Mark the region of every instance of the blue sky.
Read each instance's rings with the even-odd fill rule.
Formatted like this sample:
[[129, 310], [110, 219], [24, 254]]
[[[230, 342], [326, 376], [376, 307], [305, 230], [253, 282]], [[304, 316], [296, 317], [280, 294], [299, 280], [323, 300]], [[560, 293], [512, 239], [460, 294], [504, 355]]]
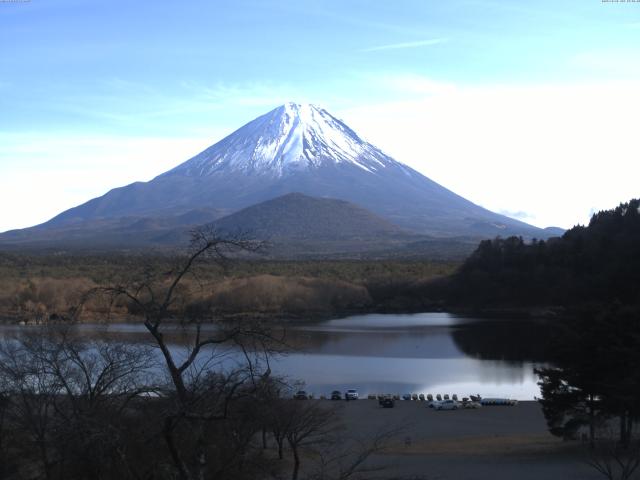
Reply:
[[290, 100], [320, 104], [397, 158], [473, 201], [539, 225], [556, 224], [565, 227], [587, 220], [590, 210], [610, 207], [639, 193], [628, 171], [638, 172], [637, 110], [640, 103], [640, 3], [611, 3], [598, 0], [554, 1], [441, 0], [384, 1], [125, 1], [33, 0], [0, 5], [0, 201], [17, 206], [0, 216], [0, 230], [32, 225], [112, 188], [137, 180], [146, 180], [183, 161], [260, 114]]

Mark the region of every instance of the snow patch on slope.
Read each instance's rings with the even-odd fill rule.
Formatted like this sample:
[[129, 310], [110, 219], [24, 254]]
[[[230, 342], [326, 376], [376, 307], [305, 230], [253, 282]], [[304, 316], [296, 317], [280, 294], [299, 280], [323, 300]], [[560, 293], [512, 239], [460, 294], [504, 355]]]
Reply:
[[349, 164], [372, 174], [383, 168], [403, 165], [387, 156], [374, 146], [364, 141], [344, 123], [334, 117], [325, 110], [314, 105], [288, 103], [252, 121], [205, 151], [167, 173], [194, 176], [208, 176], [220, 171], [233, 171], [248, 174], [260, 174], [274, 176], [281, 176], [301, 170], [321, 167], [328, 164]]

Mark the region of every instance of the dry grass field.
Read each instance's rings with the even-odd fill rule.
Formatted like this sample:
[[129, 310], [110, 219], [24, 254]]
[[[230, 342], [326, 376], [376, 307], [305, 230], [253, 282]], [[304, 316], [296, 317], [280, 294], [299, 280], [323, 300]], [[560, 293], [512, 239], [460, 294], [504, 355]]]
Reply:
[[[421, 287], [431, 280], [450, 274], [458, 266], [454, 263], [423, 261], [234, 261], [223, 267], [211, 262], [200, 265], [181, 284], [180, 299], [182, 305], [203, 309], [212, 316], [252, 315], [285, 319], [316, 319], [345, 314], [375, 311], [413, 311], [424, 309], [430, 300], [421, 297]], [[152, 277], [159, 290], [171, 279], [170, 272], [180, 263], [180, 259], [160, 256], [120, 255], [89, 256], [67, 255], [25, 255], [0, 253], [0, 317], [31, 322], [69, 317], [84, 293], [98, 286], [128, 284]], [[85, 304], [82, 319], [91, 321], [102, 319], [110, 309], [110, 320], [125, 319], [136, 313], [125, 303], [110, 305], [95, 298]]]

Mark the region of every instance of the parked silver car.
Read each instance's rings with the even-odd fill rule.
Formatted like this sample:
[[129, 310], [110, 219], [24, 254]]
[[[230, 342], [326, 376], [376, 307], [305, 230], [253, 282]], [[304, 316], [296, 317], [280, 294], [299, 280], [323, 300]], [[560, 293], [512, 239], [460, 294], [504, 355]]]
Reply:
[[349, 401], [350, 400], [357, 400], [359, 399], [359, 395], [356, 389], [348, 389], [345, 393], [345, 400]]
[[435, 403], [434, 408], [437, 410], [456, 410], [461, 407], [460, 406], [459, 402], [449, 399], [450, 400], [445, 400], [438, 402]]

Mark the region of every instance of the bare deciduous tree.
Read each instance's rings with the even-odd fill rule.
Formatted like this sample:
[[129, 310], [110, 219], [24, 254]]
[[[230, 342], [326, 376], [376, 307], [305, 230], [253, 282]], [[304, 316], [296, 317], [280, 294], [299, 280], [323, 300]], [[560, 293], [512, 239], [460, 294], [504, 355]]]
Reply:
[[640, 467], [640, 443], [638, 440], [634, 441], [630, 441], [628, 445], [618, 442], [610, 436], [598, 440], [589, 451], [589, 457], [586, 462], [591, 467], [605, 478], [609, 480], [628, 480], [633, 477], [635, 473]]
[[0, 384], [0, 463], [0, 478], [4, 478], [10, 475], [14, 467], [13, 462], [11, 461], [8, 449], [11, 442], [10, 438], [8, 438], [9, 432], [6, 421], [8, 409], [10, 402], [8, 394], [4, 390], [5, 386]]
[[[230, 255], [239, 252], [255, 251], [261, 247], [259, 243], [239, 237], [233, 238], [219, 236], [213, 229], [199, 229], [193, 232], [190, 252], [177, 268], [160, 276], [149, 273], [142, 280], [123, 285], [116, 285], [96, 290], [92, 293], [106, 293], [114, 299], [124, 298], [133, 304], [143, 318], [143, 323], [161, 354], [170, 379], [171, 393], [175, 401], [164, 417], [163, 435], [178, 475], [183, 480], [204, 479], [210, 467], [207, 457], [208, 449], [206, 435], [209, 422], [227, 420], [232, 401], [257, 389], [260, 376], [269, 376], [268, 358], [271, 351], [274, 339], [269, 330], [259, 323], [217, 323], [214, 328], [205, 330], [202, 325], [210, 312], [189, 308], [180, 303], [180, 290], [184, 279], [188, 276], [197, 276], [197, 267], [202, 260], [210, 260], [215, 264], [224, 266]], [[209, 361], [214, 355], [215, 348], [232, 344], [245, 360], [244, 364], [232, 371], [226, 371], [221, 365], [216, 373], [209, 373]], [[182, 356], [172, 351], [165, 326], [168, 321], [183, 323], [188, 319], [192, 335], [190, 344]], [[177, 441], [177, 435], [187, 425], [195, 441], [192, 455], [182, 451]], [[259, 369], [259, 357], [264, 360], [267, 368]]]
[[[8, 391], [0, 397], [0, 456], [6, 473], [15, 459], [25, 475], [36, 478], [75, 480], [83, 478], [132, 480], [161, 479], [201, 480], [219, 478], [241, 480], [286, 475], [294, 480], [342, 480], [364, 478], [372, 469], [369, 458], [380, 451], [388, 435], [378, 435], [366, 441], [344, 436], [334, 404], [283, 399], [284, 381], [271, 375], [270, 357], [284, 346], [281, 338], [275, 338], [270, 329], [258, 322], [211, 322], [209, 307], [190, 304], [184, 278], [198, 275], [199, 269], [225, 264], [230, 253], [253, 250], [260, 245], [240, 239], [225, 239], [206, 229], [195, 232], [191, 250], [176, 269], [160, 273], [147, 270], [141, 278], [91, 290], [90, 295], [112, 305], [127, 303], [140, 318], [153, 346], [84, 339], [69, 328], [41, 329], [38, 335], [27, 335], [8, 340], [0, 346], [0, 383]], [[6, 450], [5, 424], [16, 445]], [[267, 449], [275, 439], [279, 458]], [[185, 348], [174, 342], [178, 332]]]
[[131, 470], [131, 462], [126, 457], [126, 442], [118, 440], [123, 410], [149, 383], [148, 373], [149, 359], [147, 350], [140, 347], [94, 341], [82, 341], [72, 338], [67, 328], [53, 327], [4, 341], [0, 347], [0, 382], [7, 391], [6, 418], [7, 428], [14, 432], [15, 442], [10, 449], [19, 453], [23, 464], [28, 464], [45, 478], [82, 478], [98, 471], [107, 472], [105, 465], [112, 465], [111, 471]]
[[366, 437], [341, 436], [325, 443], [325, 448], [319, 450], [314, 471], [305, 478], [309, 480], [343, 480], [368, 479], [374, 472], [379, 473], [386, 468], [376, 465], [372, 465], [370, 461], [373, 456], [384, 451], [388, 444], [403, 431], [403, 427], [395, 427], [384, 428]]

